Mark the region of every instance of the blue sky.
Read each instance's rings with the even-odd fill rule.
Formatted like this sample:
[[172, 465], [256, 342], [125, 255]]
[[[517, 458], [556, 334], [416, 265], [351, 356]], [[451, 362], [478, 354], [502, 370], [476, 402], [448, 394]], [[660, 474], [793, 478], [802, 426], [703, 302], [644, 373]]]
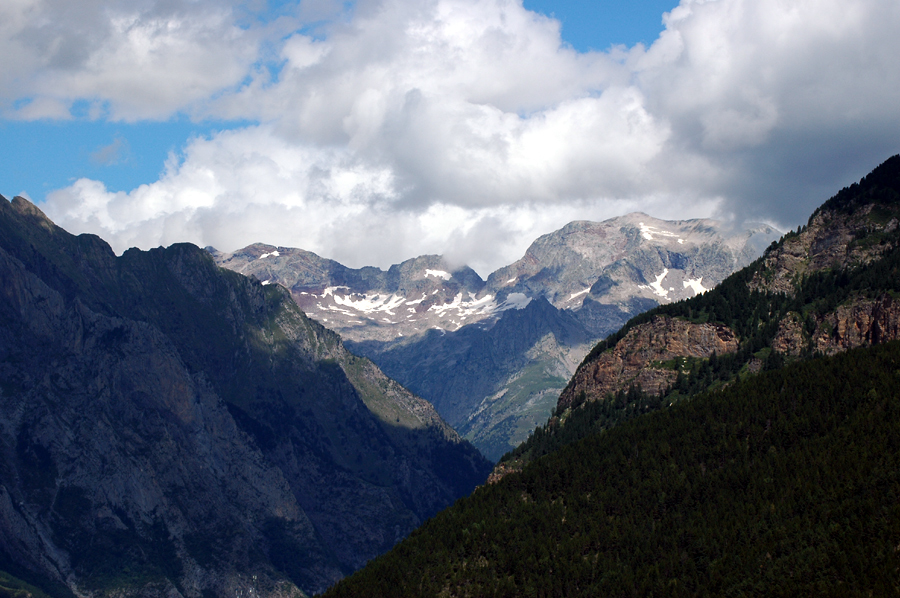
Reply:
[[662, 218], [714, 217], [735, 222], [761, 221], [793, 229], [824, 199], [900, 150], [898, 4], [874, 0], [688, 0], [678, 2], [564, 2], [501, 0], [105, 0], [95, 2], [25, 1], [0, 5], [0, 194], [26, 193], [67, 230], [100, 234], [117, 250], [189, 241], [230, 251], [256, 241], [305, 248], [354, 266], [389, 265], [423, 253], [444, 253], [485, 273], [520, 257], [532, 239], [576, 219], [599, 220], [637, 210]]
[[592, 2], [576, 1], [528, 0], [524, 2], [525, 8], [554, 17], [561, 22], [563, 39], [579, 51], [598, 50], [605, 50], [614, 44], [622, 44], [632, 46], [638, 43], [649, 45], [655, 40], [663, 29], [662, 15], [678, 5], [675, 1], [650, 0], [633, 2], [621, 1]]

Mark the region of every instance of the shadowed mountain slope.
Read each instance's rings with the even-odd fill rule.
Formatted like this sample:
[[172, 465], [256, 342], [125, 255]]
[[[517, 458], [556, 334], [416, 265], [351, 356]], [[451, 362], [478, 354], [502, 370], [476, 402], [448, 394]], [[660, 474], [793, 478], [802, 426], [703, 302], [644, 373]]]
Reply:
[[481, 489], [436, 516], [390, 552], [326, 592], [325, 597], [544, 596], [639, 596], [756, 595], [889, 596], [897, 593], [900, 477], [900, 400], [900, 342], [795, 364], [750, 379], [588, 437], [530, 464], [522, 471]]
[[186, 244], [144, 252], [132, 249], [117, 258], [103, 241], [91, 235], [73, 236], [57, 227], [25, 199], [0, 200], [0, 412], [0, 568], [57, 596], [72, 590], [80, 595], [215, 596], [256, 593], [282, 597], [318, 591], [387, 549], [426, 519], [481, 483], [490, 465], [438, 417], [432, 406], [383, 375], [370, 361], [348, 354], [337, 335], [307, 318], [280, 286], [267, 286], [216, 266], [207, 252]]

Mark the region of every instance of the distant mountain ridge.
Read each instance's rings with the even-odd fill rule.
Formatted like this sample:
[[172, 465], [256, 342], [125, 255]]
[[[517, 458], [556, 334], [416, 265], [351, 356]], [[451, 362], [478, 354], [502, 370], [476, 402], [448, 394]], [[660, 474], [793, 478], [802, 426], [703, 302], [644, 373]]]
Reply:
[[208, 247], [219, 265], [288, 288], [305, 313], [342, 335], [350, 348], [374, 360], [386, 373], [433, 403], [445, 419], [494, 460], [521, 442], [536, 425], [545, 421], [575, 367], [595, 342], [620, 327], [630, 317], [657, 305], [700, 293], [755, 258], [779, 233], [765, 224], [736, 230], [713, 220], [662, 221], [637, 212], [600, 223], [577, 221], [534, 241], [521, 259], [496, 271], [484, 280], [468, 267], [452, 266], [440, 256], [421, 256], [383, 270], [371, 267], [352, 269], [304, 250], [256, 244], [227, 255]]
[[0, 501], [0, 579], [16, 576], [54, 596], [302, 596], [319, 591], [389, 548], [428, 517], [481, 484], [490, 464], [439, 417], [431, 405], [384, 375], [372, 362], [346, 352], [338, 335], [306, 317], [281, 286], [267, 286], [216, 266], [207, 252], [187, 243], [145, 252], [132, 249], [117, 258], [107, 244], [93, 235], [73, 236], [55, 225], [28, 200], [0, 200]]
[[411, 258], [384, 271], [376, 267], [350, 268], [305, 250], [258, 243], [228, 254], [207, 247], [220, 266], [257, 278], [265, 284], [277, 283], [291, 290], [303, 310], [350, 341], [389, 340], [435, 328], [451, 331], [484, 320], [495, 320], [507, 309], [521, 309], [533, 298], [544, 297], [558, 309], [580, 310], [586, 301], [618, 306], [641, 300], [668, 302], [695, 295], [755, 258], [779, 233], [767, 224], [734, 231], [714, 220], [662, 221], [639, 212], [597, 223], [580, 220], [535, 240], [521, 259], [490, 274], [486, 281], [468, 266], [453, 266], [438, 254]]

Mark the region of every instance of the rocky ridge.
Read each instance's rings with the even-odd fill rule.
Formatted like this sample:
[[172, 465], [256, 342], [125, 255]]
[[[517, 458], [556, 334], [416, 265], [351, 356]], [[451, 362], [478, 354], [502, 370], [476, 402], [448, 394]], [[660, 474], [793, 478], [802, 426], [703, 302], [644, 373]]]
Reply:
[[208, 247], [220, 265], [287, 288], [310, 317], [339, 332], [353, 350], [371, 358], [391, 376], [433, 403], [442, 415], [493, 460], [523, 440], [535, 425], [545, 420], [577, 364], [596, 341], [617, 329], [630, 317], [656, 305], [699, 294], [759, 255], [778, 232], [764, 225], [736, 231], [712, 220], [661, 221], [641, 213], [599, 222], [574, 222], [535, 241], [522, 259], [491, 274], [485, 282], [470, 268], [452, 266], [439, 256], [422, 256], [384, 270], [373, 268], [351, 269], [303, 250], [257, 244], [227, 255]]
[[93, 235], [72, 236], [52, 223], [26, 199], [0, 200], [0, 451], [0, 569], [55, 596], [298, 596], [319, 591], [389, 548], [427, 518], [482, 482], [489, 464], [424, 401], [385, 376], [373, 363], [348, 353], [336, 334], [307, 318], [281, 286], [268, 286], [217, 267], [206, 252], [187, 244], [115, 256], [107, 244]]
[[[230, 254], [207, 248], [220, 266], [257, 278], [264, 284], [279, 284], [290, 290], [298, 304], [310, 316], [353, 342], [387, 341], [419, 335], [432, 328], [450, 332], [479, 322], [488, 327], [507, 310], [524, 308], [532, 299], [543, 297], [557, 308], [577, 312], [611, 308], [630, 313], [633, 305], [660, 304], [691, 297], [711, 287], [738, 268], [754, 260], [779, 232], [764, 224], [735, 231], [714, 220], [661, 221], [639, 212], [597, 223], [578, 220], [536, 240], [521, 259], [490, 274], [486, 281], [467, 266], [454, 266], [438, 255], [421, 256], [390, 267], [387, 271], [372, 267], [353, 269], [304, 250], [256, 243]], [[591, 317], [581, 318], [590, 329]]]

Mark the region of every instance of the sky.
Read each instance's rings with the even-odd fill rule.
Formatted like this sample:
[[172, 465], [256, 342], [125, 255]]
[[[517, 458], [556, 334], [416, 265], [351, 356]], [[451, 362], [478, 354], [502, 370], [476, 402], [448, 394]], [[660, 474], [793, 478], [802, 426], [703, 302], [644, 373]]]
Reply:
[[533, 239], [575, 220], [601, 220], [637, 210], [667, 220], [710, 217], [733, 223], [766, 222], [784, 230], [801, 225], [820, 203], [900, 150], [900, 35], [900, 3], [881, 0], [651, 0], [645, 2], [518, 0], [5, 0], [0, 12], [0, 194], [27, 196], [70, 233], [98, 233], [118, 252], [185, 241], [229, 251], [257, 242], [308, 249], [352, 267], [387, 266], [418, 255], [437, 252], [484, 275], [521, 257]]

